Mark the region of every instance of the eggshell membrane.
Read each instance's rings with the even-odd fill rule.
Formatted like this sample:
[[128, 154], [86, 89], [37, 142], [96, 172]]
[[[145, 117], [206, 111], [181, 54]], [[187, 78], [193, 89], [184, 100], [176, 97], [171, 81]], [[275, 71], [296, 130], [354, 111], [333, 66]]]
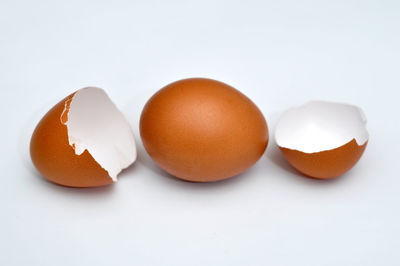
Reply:
[[342, 146], [336, 149], [313, 153], [305, 153], [300, 151], [279, 147], [285, 157], [293, 167], [302, 173], [310, 177], [324, 179], [333, 178], [342, 175], [353, 167], [360, 159], [367, 145], [367, 142], [360, 147], [354, 139], [353, 140]]
[[169, 173], [181, 179], [196, 182], [206, 182], [222, 180], [236, 175], [244, 171], [254, 164], [262, 155], [267, 147], [268, 139], [268, 128], [264, 116], [254, 103], [239, 91], [224, 83], [209, 79], [199, 78], [192, 78], [175, 82], [164, 87], [149, 99], [142, 112], [140, 123], [140, 133], [145, 148], [153, 160], [162, 168]]
[[69, 145], [68, 138], [67, 126], [62, 123], [66, 121], [66, 112], [63, 113], [64, 109], [72, 99], [75, 93], [73, 93], [54, 106], [42, 119], [38, 124], [34, 131], [31, 139], [30, 148], [31, 158], [35, 166], [42, 175], [47, 179], [53, 182], [64, 186], [77, 187], [91, 187], [107, 185], [113, 182], [109, 175], [93, 158], [86, 149], [80, 156], [76, 155], [73, 147]]
[[116, 106], [102, 89], [94, 87], [87, 87], [77, 91], [69, 103], [69, 111], [64, 110], [63, 114], [67, 117], [63, 123], [67, 126], [69, 143], [74, 149], [76, 155], [80, 155], [83, 151], [87, 150], [98, 164], [106, 170], [113, 181], [117, 182], [117, 175], [136, 160], [136, 147], [133, 133], [127, 120]]

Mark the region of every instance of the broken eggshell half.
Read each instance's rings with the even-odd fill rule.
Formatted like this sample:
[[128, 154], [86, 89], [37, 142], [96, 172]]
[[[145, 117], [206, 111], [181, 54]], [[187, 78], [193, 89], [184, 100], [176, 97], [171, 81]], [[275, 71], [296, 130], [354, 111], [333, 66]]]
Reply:
[[117, 175], [136, 160], [136, 146], [132, 131], [126, 119], [102, 89], [93, 87], [87, 87], [77, 91], [62, 100], [51, 109], [40, 121], [34, 131], [31, 139], [30, 148], [31, 157], [34, 165], [43, 176], [53, 182], [61, 185], [73, 187], [93, 187], [106, 185], [117, 181]]
[[366, 128], [366, 119], [362, 110], [358, 107], [351, 105], [338, 103], [319, 101], [312, 101], [304, 105], [287, 110], [280, 118], [276, 127], [275, 134], [275, 139], [277, 144], [285, 157], [294, 168], [306, 175], [315, 178], [324, 179], [333, 178], [341, 175], [348, 171], [357, 163], [364, 151], [368, 141], [369, 135]]

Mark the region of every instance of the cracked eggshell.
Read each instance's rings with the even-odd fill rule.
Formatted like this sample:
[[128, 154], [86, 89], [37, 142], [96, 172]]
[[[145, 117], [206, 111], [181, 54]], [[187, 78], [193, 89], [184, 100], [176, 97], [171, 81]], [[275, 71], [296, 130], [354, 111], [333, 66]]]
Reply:
[[356, 106], [344, 104], [320, 101], [313, 101], [304, 105], [287, 110], [280, 118], [276, 127], [275, 134], [275, 139], [277, 144], [285, 157], [294, 168], [306, 175], [315, 178], [324, 179], [333, 178], [342, 175], [353, 167], [358, 161], [362, 155], [366, 147], [369, 136], [366, 127], [366, 119], [362, 110]]
[[127, 167], [136, 160], [136, 148], [133, 134], [128, 122], [103, 90], [95, 87], [88, 87], [77, 91], [62, 100], [51, 109], [39, 122], [32, 135], [30, 146], [30, 151], [33, 164], [44, 177], [53, 182], [61, 185], [73, 187], [93, 187], [107, 185], [117, 180], [117, 176], [121, 170]]
[[154, 161], [167, 172], [181, 179], [196, 182], [209, 182], [221, 180], [237, 175], [252, 166], [262, 155], [267, 147], [268, 139], [268, 129], [266, 121], [263, 115], [256, 105], [242, 93], [227, 84], [214, 80], [202, 78], [191, 78], [174, 82], [166, 86], [153, 95], [146, 104], [142, 112], [140, 122], [140, 133], [145, 149]]

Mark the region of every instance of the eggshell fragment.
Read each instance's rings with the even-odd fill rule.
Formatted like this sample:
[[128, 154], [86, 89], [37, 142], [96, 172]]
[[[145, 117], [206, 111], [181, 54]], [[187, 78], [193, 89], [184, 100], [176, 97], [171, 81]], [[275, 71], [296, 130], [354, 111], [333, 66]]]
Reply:
[[292, 166], [304, 174], [311, 177], [323, 179], [331, 178], [339, 176], [351, 169], [358, 162], [366, 147], [369, 136], [366, 127], [366, 119], [364, 114], [360, 108], [352, 105], [320, 101], [312, 101], [302, 106], [289, 109], [283, 114], [278, 122], [275, 133], [276, 142], [285, 157]]
[[146, 104], [142, 112], [140, 122], [140, 133], [145, 148], [153, 160], [162, 168], [169, 173], [181, 179], [196, 182], [210, 182], [225, 179], [243, 172], [255, 163], [262, 155], [267, 147], [268, 139], [268, 128], [264, 117], [261, 112], [253, 102], [243, 94], [227, 84], [214, 80], [202, 78], [191, 78], [174, 82], [166, 86], [153, 95]]
[[32, 161], [40, 173], [49, 180], [61, 185], [75, 187], [91, 187], [109, 184], [117, 180], [117, 176], [121, 170], [127, 167], [136, 160], [136, 148], [133, 134], [125, 118], [101, 88], [88, 87], [71, 94], [56, 105], [44, 116], [37, 126], [32, 136], [30, 148]]

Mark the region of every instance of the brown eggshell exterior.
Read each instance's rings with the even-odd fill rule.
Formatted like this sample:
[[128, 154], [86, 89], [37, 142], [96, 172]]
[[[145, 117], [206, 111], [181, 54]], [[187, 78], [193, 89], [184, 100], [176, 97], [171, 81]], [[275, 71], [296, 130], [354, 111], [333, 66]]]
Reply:
[[67, 119], [66, 114], [63, 112], [66, 102], [71, 100], [74, 94], [71, 94], [56, 105], [41, 119], [33, 133], [30, 145], [30, 151], [32, 162], [40, 173], [47, 179], [57, 184], [70, 187], [95, 187], [110, 184], [113, 182], [108, 174], [93, 158], [87, 150], [80, 155], [76, 155], [72, 146], [69, 145], [68, 139], [67, 126], [61, 122], [61, 115], [63, 115], [63, 120]]
[[239, 91], [224, 83], [209, 79], [199, 78], [191, 78], [172, 83], [163, 88], [150, 98], [142, 112], [140, 122], [140, 133], [145, 148], [151, 157], [159, 166], [172, 175], [184, 180], [196, 182], [206, 182], [222, 180], [236, 175], [244, 171], [254, 164], [262, 155], [267, 147], [268, 139], [268, 128], [264, 116], [254, 103]]
[[349, 170], [358, 162], [366, 147], [367, 142], [360, 147], [354, 139], [353, 140], [338, 148], [326, 151], [311, 153], [305, 153], [300, 151], [279, 147], [285, 157], [293, 167], [302, 173], [310, 177], [321, 179], [327, 179], [337, 177], [343, 174]]

